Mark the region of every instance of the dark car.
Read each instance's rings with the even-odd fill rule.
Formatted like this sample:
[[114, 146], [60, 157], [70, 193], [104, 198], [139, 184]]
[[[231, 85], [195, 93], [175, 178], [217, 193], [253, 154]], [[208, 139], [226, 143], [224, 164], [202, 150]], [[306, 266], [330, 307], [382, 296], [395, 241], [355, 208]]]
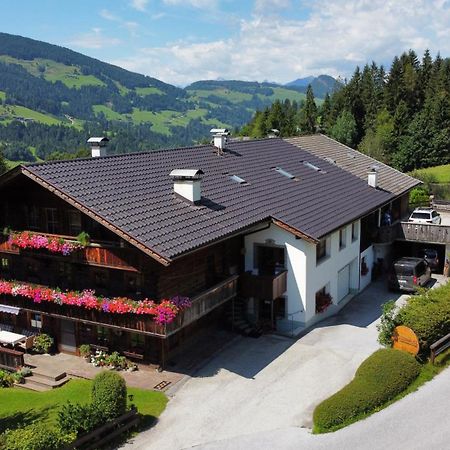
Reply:
[[426, 260], [422, 258], [408, 257], [403, 257], [394, 262], [388, 275], [388, 287], [393, 290], [400, 290], [410, 292], [416, 291], [418, 287], [423, 287], [431, 280], [431, 270]]
[[429, 248], [425, 248], [427, 249], [424, 249], [419, 252], [419, 256], [426, 260], [432, 271], [437, 271], [439, 267], [439, 259], [437, 250]]

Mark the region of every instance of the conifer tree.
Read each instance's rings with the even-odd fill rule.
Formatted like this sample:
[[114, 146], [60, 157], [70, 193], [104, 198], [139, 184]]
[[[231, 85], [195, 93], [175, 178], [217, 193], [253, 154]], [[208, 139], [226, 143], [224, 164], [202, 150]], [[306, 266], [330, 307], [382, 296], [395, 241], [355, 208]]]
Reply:
[[317, 112], [317, 108], [312, 87], [308, 85], [306, 96], [306, 101], [304, 106], [301, 112], [300, 121], [300, 127], [301, 133], [306, 134], [312, 134], [316, 132]]

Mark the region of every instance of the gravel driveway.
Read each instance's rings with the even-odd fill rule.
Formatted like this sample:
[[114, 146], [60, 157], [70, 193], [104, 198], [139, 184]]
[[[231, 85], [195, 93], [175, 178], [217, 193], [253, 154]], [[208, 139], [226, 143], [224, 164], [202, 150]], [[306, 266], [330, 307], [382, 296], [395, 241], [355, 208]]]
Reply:
[[258, 339], [242, 338], [220, 353], [177, 391], [157, 424], [128, 443], [125, 448], [143, 449], [176, 450], [233, 438], [243, 435], [264, 433], [268, 431], [293, 427], [311, 427], [311, 415], [315, 406], [351, 380], [357, 367], [370, 354], [378, 348], [376, 322], [380, 314], [380, 304], [400, 296], [387, 292], [382, 281], [371, 285], [359, 295], [336, 316], [325, 321], [297, 341], [272, 335], [264, 336]]

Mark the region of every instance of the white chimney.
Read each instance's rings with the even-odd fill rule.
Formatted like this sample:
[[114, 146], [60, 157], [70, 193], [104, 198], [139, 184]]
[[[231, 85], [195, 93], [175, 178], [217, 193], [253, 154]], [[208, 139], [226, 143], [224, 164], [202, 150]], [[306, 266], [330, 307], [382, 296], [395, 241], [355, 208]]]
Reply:
[[199, 203], [201, 199], [201, 176], [204, 172], [199, 169], [176, 169], [171, 172], [170, 176], [174, 178], [174, 190], [175, 194], [190, 202], [194, 204]]
[[374, 188], [377, 188], [378, 186], [378, 173], [376, 169], [377, 168], [372, 168], [368, 173], [368, 185]]
[[230, 133], [228, 129], [222, 129], [214, 128], [209, 131], [213, 134], [213, 145], [218, 149], [218, 153], [221, 154], [227, 142], [227, 137]]
[[94, 157], [100, 157], [107, 156], [106, 146], [109, 141], [110, 140], [106, 137], [90, 137], [87, 142], [91, 147], [91, 156]]

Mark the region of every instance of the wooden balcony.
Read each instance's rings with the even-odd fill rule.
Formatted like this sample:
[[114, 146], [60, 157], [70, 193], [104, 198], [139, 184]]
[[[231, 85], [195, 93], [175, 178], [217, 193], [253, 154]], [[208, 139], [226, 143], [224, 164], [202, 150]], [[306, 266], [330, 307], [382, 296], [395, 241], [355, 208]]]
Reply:
[[123, 331], [136, 332], [163, 338], [192, 323], [222, 304], [236, 296], [238, 277], [237, 275], [228, 278], [206, 290], [192, 299], [192, 306], [179, 314], [173, 323], [165, 325], [160, 325], [154, 322], [151, 316], [131, 314], [114, 314], [67, 305], [60, 305], [46, 302], [34, 303], [30, 300], [21, 297], [9, 296], [6, 304], [20, 308], [25, 311], [44, 314], [57, 319], [69, 319], [95, 325], [123, 330]]
[[166, 325], [166, 335], [168, 336], [176, 332], [182, 328], [194, 322], [214, 309], [235, 297], [237, 295], [238, 275], [234, 275], [215, 285], [193, 298], [191, 307], [181, 312], [174, 322]]
[[265, 275], [254, 275], [246, 272], [241, 278], [241, 294], [247, 298], [251, 297], [263, 300], [268, 300], [272, 301], [281, 296], [287, 291], [287, 271], [284, 271], [276, 275], [271, 276]]
[[[20, 249], [12, 245], [5, 239], [0, 244], [0, 252], [19, 255], [20, 254], [42, 258], [48, 258], [57, 259], [67, 262], [78, 263], [102, 267], [126, 270], [129, 271], [139, 271], [139, 250], [132, 248], [122, 248], [117, 243], [108, 241], [92, 241], [89, 246], [74, 251], [70, 255], [64, 256], [60, 254], [50, 252], [46, 250]], [[37, 233], [40, 235], [75, 242], [74, 236], [53, 235], [46, 233]]]
[[426, 224], [417, 224], [409, 222], [401, 222], [398, 239], [421, 242], [439, 244], [450, 244], [450, 226], [446, 225]]

